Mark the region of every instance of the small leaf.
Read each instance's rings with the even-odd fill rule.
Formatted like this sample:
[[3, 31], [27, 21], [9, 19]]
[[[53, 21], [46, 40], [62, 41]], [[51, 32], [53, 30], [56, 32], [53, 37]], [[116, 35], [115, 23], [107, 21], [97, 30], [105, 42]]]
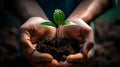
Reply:
[[39, 25], [44, 26], [49, 26], [56, 27], [54, 23], [50, 22], [44, 22]]
[[63, 23], [65, 16], [63, 11], [59, 9], [56, 9], [54, 12], [54, 13], [53, 17], [55, 22], [56, 22], [58, 26], [63, 24]]

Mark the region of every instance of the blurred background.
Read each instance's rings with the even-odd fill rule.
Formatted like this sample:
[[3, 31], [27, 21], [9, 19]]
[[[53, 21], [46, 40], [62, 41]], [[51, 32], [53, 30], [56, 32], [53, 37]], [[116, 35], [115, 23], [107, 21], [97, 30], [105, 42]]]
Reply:
[[[117, 2], [116, 6], [105, 13], [99, 17], [95, 20], [95, 28], [96, 26], [95, 33], [96, 41], [95, 56], [88, 65], [88, 67], [110, 67], [108, 66], [120, 67], [120, 0], [117, 0]], [[4, 0], [0, 0], [0, 67], [8, 67], [12, 66], [15, 67], [15, 66], [19, 67], [28, 65], [29, 66], [28, 62], [24, 60], [24, 59], [20, 57], [19, 50], [19, 44], [17, 39], [18, 31], [18, 30], [21, 25], [21, 21], [13, 15], [10, 11], [5, 8], [5, 2]], [[12, 6], [12, 3], [11, 4]]]

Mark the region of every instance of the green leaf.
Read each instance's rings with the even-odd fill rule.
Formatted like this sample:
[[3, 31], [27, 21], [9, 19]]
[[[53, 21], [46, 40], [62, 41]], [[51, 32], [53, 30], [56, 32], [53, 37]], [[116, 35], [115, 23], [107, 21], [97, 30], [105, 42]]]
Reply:
[[58, 26], [63, 24], [63, 23], [65, 16], [63, 11], [59, 9], [56, 9], [54, 12], [53, 16], [54, 20], [57, 24]]
[[50, 22], [44, 22], [39, 25], [43, 26], [47, 26], [56, 27], [54, 23]]

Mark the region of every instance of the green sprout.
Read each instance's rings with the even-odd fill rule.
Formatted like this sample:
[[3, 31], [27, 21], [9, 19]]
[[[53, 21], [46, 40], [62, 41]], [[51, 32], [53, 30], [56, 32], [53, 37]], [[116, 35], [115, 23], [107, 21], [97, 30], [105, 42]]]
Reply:
[[77, 25], [75, 23], [71, 21], [65, 20], [65, 15], [63, 11], [59, 9], [56, 9], [53, 14], [53, 18], [55, 22], [57, 25], [57, 26], [52, 22], [44, 22], [39, 25], [45, 26], [49, 26], [56, 27], [56, 28], [62, 25], [62, 26], [75, 25]]

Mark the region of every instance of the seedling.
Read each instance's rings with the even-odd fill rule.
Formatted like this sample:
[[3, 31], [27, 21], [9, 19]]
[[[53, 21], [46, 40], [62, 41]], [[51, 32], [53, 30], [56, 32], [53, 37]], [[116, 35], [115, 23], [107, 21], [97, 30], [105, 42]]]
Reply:
[[56, 25], [52, 22], [44, 22], [39, 25], [46, 26], [50, 26], [58, 28], [58, 27], [62, 25], [62, 26], [75, 25], [77, 25], [75, 23], [71, 21], [65, 20], [65, 15], [63, 11], [59, 9], [56, 9], [53, 14], [53, 18], [55, 22], [57, 25]]

